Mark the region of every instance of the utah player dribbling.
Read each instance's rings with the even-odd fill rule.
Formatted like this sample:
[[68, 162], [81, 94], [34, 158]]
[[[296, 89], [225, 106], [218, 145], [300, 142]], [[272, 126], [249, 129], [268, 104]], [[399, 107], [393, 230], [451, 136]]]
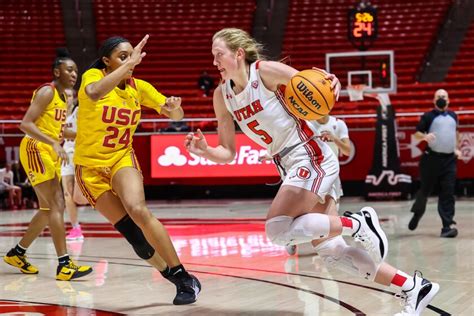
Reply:
[[[218, 125], [219, 144], [215, 147], [209, 146], [202, 132], [188, 133], [183, 144], [189, 152], [218, 163], [230, 163], [235, 157], [235, 134], [234, 119], [247, 136], [266, 149], [273, 157], [282, 177], [283, 182], [267, 213], [266, 235], [273, 243], [284, 246], [293, 245], [312, 241], [315, 250], [326, 264], [384, 285], [391, 285], [398, 289], [404, 299], [404, 308], [400, 315], [419, 315], [438, 292], [439, 284], [429, 282], [416, 272], [412, 277], [382, 261], [387, 256], [387, 239], [379, 224], [377, 215], [373, 209], [368, 207], [346, 217], [339, 217], [336, 212], [334, 182], [339, 174], [339, 163], [327, 144], [316, 138], [306, 121], [299, 119], [288, 111], [283, 99], [282, 89], [298, 71], [282, 63], [260, 60], [261, 46], [243, 30], [230, 28], [221, 30], [213, 36], [212, 51], [214, 62], [223, 80], [214, 93], [213, 102]], [[362, 243], [366, 250], [347, 245], [341, 235], [350, 236]], [[339, 80], [333, 75], [328, 74], [336, 100], [340, 89]]]
[[160, 271], [162, 275], [176, 286], [177, 293], [173, 303], [177, 305], [189, 304], [195, 302], [202, 286], [196, 277], [188, 273], [180, 262], [166, 229], [153, 215], [147, 207], [144, 192], [143, 178], [132, 145], [132, 140], [140, 118], [142, 105], [152, 108], [173, 120], [181, 120], [183, 116], [181, 105], [181, 98], [175, 97], [166, 98], [147, 82], [132, 77], [133, 69], [140, 64], [145, 54], [142, 50], [148, 39], [147, 34], [134, 49], [129, 41], [121, 37], [112, 37], [104, 41], [99, 51], [99, 58], [83, 76], [78, 96], [79, 100], [79, 108], [77, 125], [76, 148], [74, 158], [76, 178], [83, 193], [93, 207], [100, 211], [129, 242], [138, 256], [148, 262]]

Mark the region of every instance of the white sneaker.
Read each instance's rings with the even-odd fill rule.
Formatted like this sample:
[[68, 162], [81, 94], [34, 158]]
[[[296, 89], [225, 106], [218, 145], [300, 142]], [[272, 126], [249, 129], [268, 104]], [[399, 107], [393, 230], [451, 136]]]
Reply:
[[285, 248], [288, 254], [291, 256], [295, 255], [297, 251], [297, 246], [295, 245], [288, 245], [286, 246], [285, 247]]
[[373, 258], [377, 261], [382, 261], [386, 258], [388, 251], [388, 243], [386, 235], [380, 226], [378, 217], [374, 209], [370, 207], [365, 207], [356, 213], [345, 212], [344, 215], [353, 218], [359, 222], [359, 228], [352, 236], [354, 240], [360, 242]]
[[421, 271], [415, 271], [414, 277], [414, 287], [407, 291], [403, 291], [399, 294], [395, 295], [402, 299], [402, 303], [403, 309], [400, 313], [395, 314], [395, 316], [416, 316], [420, 315], [426, 307], [433, 299], [439, 290], [439, 284], [435, 283], [423, 278]]

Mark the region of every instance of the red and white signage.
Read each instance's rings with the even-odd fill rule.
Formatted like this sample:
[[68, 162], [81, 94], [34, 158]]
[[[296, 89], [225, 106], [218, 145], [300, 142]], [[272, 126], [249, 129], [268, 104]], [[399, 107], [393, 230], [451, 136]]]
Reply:
[[[155, 135], [151, 136], [151, 174], [152, 178], [199, 178], [208, 177], [212, 178], [255, 177], [266, 177], [279, 176], [273, 161], [258, 162], [258, 158], [267, 151], [242, 134], [236, 135], [236, 156], [233, 162], [226, 164], [218, 164], [207, 159], [188, 153], [183, 146], [184, 139], [184, 135]], [[206, 134], [206, 140], [211, 146], [215, 146], [218, 142], [218, 138], [217, 134]], [[231, 179], [228, 183], [232, 183]]]
[[[157, 135], [151, 136], [151, 177], [155, 179], [179, 179], [214, 178], [229, 179], [226, 184], [232, 184], [236, 179], [265, 177], [278, 178], [278, 172], [272, 161], [258, 162], [258, 157], [266, 151], [242, 134], [236, 134], [236, 159], [230, 164], [217, 164], [206, 159], [188, 153], [183, 147], [184, 135]], [[350, 133], [353, 149], [351, 157], [340, 157], [341, 168], [340, 175], [342, 180], [357, 181], [363, 181], [371, 167], [373, 156], [373, 148], [375, 141], [374, 131], [355, 131]], [[418, 179], [418, 163], [424, 148], [424, 144], [419, 144], [412, 135], [414, 130], [398, 132], [401, 167], [401, 171]], [[474, 178], [474, 133], [469, 130], [461, 130], [461, 149], [463, 156], [458, 162], [457, 178]], [[218, 141], [217, 134], [206, 134], [206, 139], [211, 146], [215, 146]]]
[[[277, 170], [272, 161], [258, 162], [258, 157], [266, 152], [243, 134], [236, 134], [236, 146], [237, 156], [232, 164], [223, 165], [214, 163], [206, 159], [191, 155], [184, 149], [184, 135], [167, 135], [161, 134], [150, 136], [135, 136], [133, 142], [134, 148], [141, 166], [146, 185], [178, 184], [204, 185], [219, 184], [225, 185], [238, 184], [260, 184], [277, 182], [279, 178]], [[351, 131], [350, 135], [354, 148], [353, 154], [349, 157], [340, 157], [341, 168], [340, 173], [342, 181], [364, 181], [367, 174], [372, 164], [375, 135], [373, 131]], [[410, 174], [416, 181], [419, 171], [418, 164], [424, 148], [424, 144], [420, 144], [412, 135], [415, 129], [398, 131], [401, 168], [402, 173]], [[474, 130], [470, 128], [460, 128], [462, 157], [458, 162], [457, 179], [474, 179]], [[22, 137], [0, 138], [0, 162], [10, 162], [19, 160], [19, 144]], [[215, 146], [218, 142], [217, 134], [206, 134], [206, 138], [211, 146]]]

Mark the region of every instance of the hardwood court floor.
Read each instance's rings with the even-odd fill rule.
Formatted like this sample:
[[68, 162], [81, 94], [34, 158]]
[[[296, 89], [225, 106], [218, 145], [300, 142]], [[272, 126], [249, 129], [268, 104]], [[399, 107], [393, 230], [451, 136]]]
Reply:
[[[392, 315], [402, 309], [393, 295], [394, 291], [342, 272], [327, 269], [308, 245], [302, 245], [297, 256], [289, 257], [283, 248], [271, 244], [264, 235], [264, 219], [270, 200], [221, 200], [210, 201], [149, 202], [154, 214], [161, 219], [168, 229], [181, 259], [189, 271], [198, 276], [204, 288], [197, 303], [187, 306], [172, 306], [175, 288], [145, 262], [137, 258], [124, 239], [95, 211], [88, 208], [81, 210], [80, 217], [86, 238], [83, 242], [68, 242], [69, 253], [80, 263], [92, 265], [95, 272], [86, 278], [71, 282], [58, 282], [54, 279], [57, 261], [49, 233], [45, 232], [28, 250], [29, 260], [40, 269], [39, 275], [24, 275], [0, 261], [0, 313], [37, 313], [32, 315], [102, 315], [125, 314], [180, 315]], [[412, 202], [386, 202], [370, 203], [378, 211], [389, 239], [389, 253], [387, 261], [410, 274], [416, 269], [421, 270], [425, 277], [440, 283], [441, 290], [424, 315], [474, 315], [473, 283], [474, 265], [473, 200], [458, 201], [456, 207], [459, 236], [453, 239], [439, 239], [440, 223], [434, 200], [430, 200], [427, 212], [416, 231], [412, 233], [406, 229], [410, 216], [408, 211]], [[34, 211], [2, 211], [0, 215], [0, 250], [3, 255], [18, 241]], [[344, 199], [340, 209], [355, 211], [369, 203], [353, 199]]]

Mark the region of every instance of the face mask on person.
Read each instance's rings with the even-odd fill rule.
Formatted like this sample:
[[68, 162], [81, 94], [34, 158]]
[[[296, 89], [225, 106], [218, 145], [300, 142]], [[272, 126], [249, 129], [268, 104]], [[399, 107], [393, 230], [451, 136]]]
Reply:
[[436, 107], [440, 109], [444, 109], [447, 105], [447, 101], [445, 99], [441, 98], [440, 98], [436, 100]]

